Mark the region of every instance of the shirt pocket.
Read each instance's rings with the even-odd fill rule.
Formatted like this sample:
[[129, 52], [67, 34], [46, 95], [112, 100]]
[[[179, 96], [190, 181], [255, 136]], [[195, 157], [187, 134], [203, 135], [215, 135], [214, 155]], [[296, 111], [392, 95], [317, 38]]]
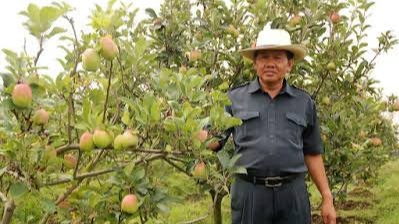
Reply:
[[256, 129], [258, 128], [260, 124], [260, 115], [259, 111], [240, 111], [234, 116], [239, 118], [242, 120], [242, 124], [236, 128], [237, 132], [236, 134], [238, 139], [245, 140], [256, 138], [260, 131]]
[[306, 118], [305, 118], [298, 114], [291, 112], [287, 112], [285, 116], [285, 124], [285, 130], [290, 141], [294, 142], [296, 144], [302, 145], [303, 143], [302, 134], [304, 130], [307, 126]]

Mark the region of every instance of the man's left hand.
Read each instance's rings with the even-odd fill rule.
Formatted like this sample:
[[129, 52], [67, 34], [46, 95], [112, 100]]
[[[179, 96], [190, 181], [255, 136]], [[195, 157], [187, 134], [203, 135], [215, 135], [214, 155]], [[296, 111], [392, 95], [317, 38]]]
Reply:
[[336, 212], [332, 201], [328, 200], [324, 200], [322, 204], [321, 211], [321, 215], [323, 219], [323, 223], [326, 224], [336, 224]]

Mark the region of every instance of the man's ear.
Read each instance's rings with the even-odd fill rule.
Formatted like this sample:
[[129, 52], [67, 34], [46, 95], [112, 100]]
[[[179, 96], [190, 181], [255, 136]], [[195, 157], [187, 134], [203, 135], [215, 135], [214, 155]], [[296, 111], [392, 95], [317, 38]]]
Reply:
[[291, 72], [292, 69], [294, 64], [294, 59], [289, 59], [288, 62], [288, 73]]

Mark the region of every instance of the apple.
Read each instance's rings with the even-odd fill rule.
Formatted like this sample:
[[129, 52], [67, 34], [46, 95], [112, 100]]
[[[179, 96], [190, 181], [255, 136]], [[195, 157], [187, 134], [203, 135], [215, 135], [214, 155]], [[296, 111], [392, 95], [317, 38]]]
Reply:
[[334, 62], [329, 62], [327, 65], [327, 69], [330, 71], [335, 71], [336, 70], [336, 66]]
[[217, 151], [217, 150], [220, 146], [219, 142], [217, 141], [214, 141], [210, 142], [207, 146], [207, 148], [213, 151]]
[[32, 100], [32, 92], [31, 88], [28, 84], [24, 83], [20, 83], [16, 85], [15, 85], [12, 92], [12, 100], [15, 105], [20, 108], [26, 108], [31, 104]]
[[83, 68], [88, 71], [95, 71], [99, 68], [100, 64], [100, 57], [96, 51], [95, 49], [89, 48], [82, 53], [82, 58]]
[[202, 57], [202, 53], [198, 50], [191, 50], [193, 51], [189, 52], [189, 61], [196, 61], [201, 59]]
[[197, 132], [196, 132], [194, 136], [195, 136], [196, 139], [202, 143], [205, 142], [208, 137], [208, 132], [205, 130], [201, 130]]
[[158, 27], [162, 25], [162, 19], [160, 18], [155, 18], [153, 21], [153, 25]]
[[137, 146], [139, 141], [138, 137], [131, 132], [130, 130], [126, 130], [123, 134], [117, 136], [114, 141], [114, 148], [117, 150], [125, 149], [131, 147]]
[[111, 61], [114, 59], [119, 52], [118, 46], [115, 43], [110, 35], [108, 35], [101, 38], [100, 39], [100, 48], [101, 48], [100, 52], [103, 57], [108, 60]]
[[110, 134], [106, 131], [98, 129], [96, 129], [93, 134], [93, 141], [95, 145], [96, 146], [101, 149], [102, 149], [106, 148], [111, 145], [113, 139], [112, 138]]
[[183, 65], [179, 68], [179, 73], [183, 74], [187, 72], [187, 67]]
[[73, 168], [75, 167], [77, 163], [77, 159], [74, 155], [70, 154], [65, 154], [64, 156], [64, 160], [63, 162], [65, 167], [69, 169]]
[[399, 111], [399, 101], [397, 101], [393, 103], [392, 107], [393, 111]]
[[46, 147], [43, 153], [43, 157], [42, 157], [45, 162], [48, 162], [56, 158], [57, 156], [57, 152], [55, 148], [51, 146], [46, 146]]
[[41, 108], [41, 109], [36, 110], [32, 118], [33, 123], [39, 125], [44, 125], [48, 123], [49, 118], [49, 114], [45, 109]]
[[382, 144], [382, 140], [381, 139], [377, 137], [373, 137], [371, 140], [371, 144], [376, 147], [381, 145]]
[[90, 132], [86, 131], [81, 135], [79, 143], [79, 148], [83, 151], [90, 151], [94, 149], [94, 145], [93, 136]]
[[289, 25], [293, 27], [295, 27], [299, 24], [300, 24], [302, 18], [301, 17], [301, 16], [296, 14], [296, 15], [293, 16], [289, 21]]
[[330, 105], [331, 101], [329, 97], [326, 96], [322, 98], [322, 103], [326, 105]]
[[340, 22], [341, 17], [338, 12], [335, 12], [335, 11], [331, 13], [330, 18], [333, 24], [336, 24]]
[[203, 40], [203, 36], [201, 32], [199, 31], [197, 31], [194, 36], [195, 39], [199, 41], [202, 41]]
[[358, 135], [359, 138], [364, 139], [367, 137], [367, 133], [363, 130], [361, 130]]
[[204, 162], [203, 161], [199, 162], [199, 163], [195, 165], [194, 172], [193, 176], [197, 178], [204, 179], [205, 179], [207, 174], [206, 170], [206, 166]]
[[138, 200], [135, 194], [129, 194], [123, 197], [121, 204], [121, 210], [124, 212], [131, 214], [135, 213], [138, 209], [139, 205], [138, 204]]
[[240, 34], [239, 33], [238, 30], [234, 27], [235, 26], [231, 24], [226, 28], [227, 34], [228, 32], [231, 36], [236, 37]]

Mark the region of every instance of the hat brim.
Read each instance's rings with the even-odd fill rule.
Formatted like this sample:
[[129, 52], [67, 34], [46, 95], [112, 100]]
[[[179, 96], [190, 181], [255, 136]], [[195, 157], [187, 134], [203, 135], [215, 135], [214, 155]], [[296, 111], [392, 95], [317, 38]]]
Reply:
[[258, 47], [244, 49], [239, 51], [239, 53], [245, 57], [254, 61], [255, 57], [255, 52], [265, 50], [285, 50], [291, 52], [294, 56], [294, 61], [298, 61], [303, 59], [306, 55], [307, 51], [307, 48], [301, 45], [287, 45], [283, 46], [279, 45], [266, 45], [262, 46], [256, 46]]

